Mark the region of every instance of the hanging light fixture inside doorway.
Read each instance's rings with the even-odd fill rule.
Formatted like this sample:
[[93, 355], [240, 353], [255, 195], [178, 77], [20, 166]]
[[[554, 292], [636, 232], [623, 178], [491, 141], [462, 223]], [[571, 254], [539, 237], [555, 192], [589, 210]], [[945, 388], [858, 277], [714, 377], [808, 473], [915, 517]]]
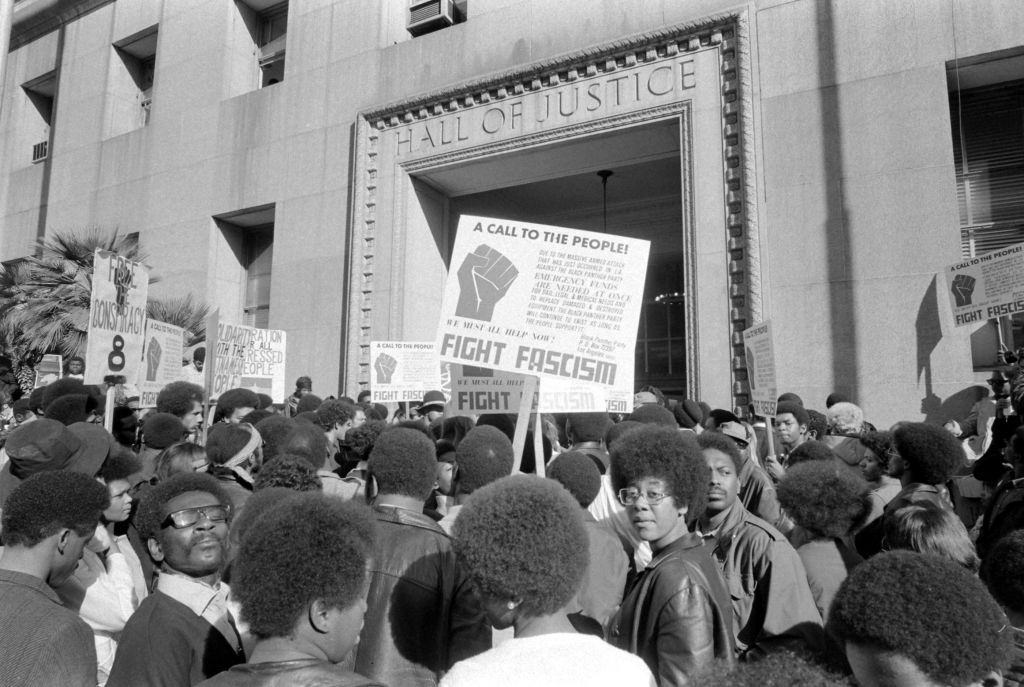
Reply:
[[607, 233], [607, 186], [608, 178], [615, 173], [611, 170], [604, 169], [597, 172], [597, 175], [601, 178], [603, 195], [603, 232]]

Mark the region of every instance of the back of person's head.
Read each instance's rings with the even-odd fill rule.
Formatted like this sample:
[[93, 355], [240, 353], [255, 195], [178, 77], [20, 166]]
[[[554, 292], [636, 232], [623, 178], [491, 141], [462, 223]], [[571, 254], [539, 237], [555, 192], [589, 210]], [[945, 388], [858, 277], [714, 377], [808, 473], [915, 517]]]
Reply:
[[379, 403], [368, 403], [366, 408], [364, 409], [367, 421], [375, 420], [380, 421], [387, 421], [390, 414], [387, 406]]
[[253, 452], [260, 446], [261, 440], [255, 429], [248, 425], [242, 424], [222, 424], [213, 425], [207, 434], [206, 453], [207, 457], [211, 465], [223, 465], [244, 451]]
[[235, 556], [237, 556], [238, 545], [255, 522], [272, 508], [289, 498], [299, 498], [311, 492], [300, 492], [284, 487], [274, 486], [276, 487], [266, 487], [254, 492], [246, 501], [245, 506], [239, 510], [230, 527], [230, 538], [232, 542]]
[[965, 460], [963, 449], [957, 440], [943, 427], [921, 423], [902, 423], [896, 427], [893, 433], [893, 444], [900, 457], [906, 465], [913, 482], [936, 485], [948, 481]]
[[511, 474], [514, 466], [514, 455], [512, 443], [502, 431], [492, 426], [478, 425], [465, 436], [456, 449], [456, 460], [458, 467], [458, 487], [462, 493], [468, 494], [491, 482]]
[[203, 492], [212, 495], [222, 505], [230, 507], [231, 501], [230, 497], [215, 477], [202, 473], [190, 472], [176, 474], [158, 483], [143, 493], [135, 517], [135, 524], [140, 536], [143, 541], [156, 537], [163, 527], [163, 523], [168, 514], [165, 510], [167, 503], [176, 497], [189, 492]]
[[46, 407], [44, 417], [56, 420], [67, 426], [81, 422], [86, 422], [91, 414], [98, 410], [99, 405], [96, 399], [86, 394], [72, 394], [58, 397]]
[[215, 413], [214, 422], [229, 418], [240, 408], [257, 409], [259, 402], [256, 393], [248, 389], [240, 388], [234, 388], [226, 391], [218, 397]]
[[[375, 525], [367, 507], [357, 503], [315, 493], [310, 493], [283, 500], [258, 517], [242, 542], [232, 570], [233, 594], [241, 604], [241, 616], [255, 636], [264, 639], [275, 637], [292, 638], [305, 635], [307, 631], [298, 629], [311, 622], [313, 604], [320, 603], [326, 609], [345, 610], [360, 602], [365, 593], [366, 568], [373, 544]], [[339, 662], [351, 650], [351, 646], [321, 647], [330, 662]], [[323, 633], [314, 628], [304, 640], [316, 643]], [[352, 631], [353, 640], [359, 632]]]
[[826, 416], [828, 421], [829, 434], [858, 434], [862, 431], [864, 417], [863, 412], [859, 406], [848, 402], [838, 402], [827, 408]]
[[799, 425], [809, 425], [810, 421], [810, 417], [807, 411], [802, 404], [791, 401], [781, 401], [777, 404], [776, 413], [776, 417], [786, 414], [792, 414]]
[[577, 451], [570, 450], [559, 454], [547, 467], [547, 476], [561, 483], [577, 501], [584, 508], [588, 507], [595, 499], [601, 489], [601, 474], [596, 464], [587, 454]]
[[454, 525], [456, 554], [484, 599], [515, 603], [514, 612], [527, 618], [551, 615], [565, 607], [578, 590], [588, 563], [588, 538], [583, 525], [581, 509], [573, 497], [556, 481], [530, 475], [515, 475], [501, 478], [475, 491], [463, 507]]
[[42, 387], [41, 398], [41, 408], [46, 409], [57, 399], [63, 396], [72, 395], [89, 395], [87, 388], [81, 380], [69, 377], [65, 377], [54, 381], [46, 386]]
[[485, 426], [491, 426], [496, 428], [508, 437], [511, 442], [514, 438], [516, 423], [516, 416], [505, 414], [486, 414], [479, 417], [476, 423], [476, 427]]
[[697, 443], [702, 450], [716, 450], [728, 456], [732, 461], [735, 469], [738, 471], [743, 461], [737, 444], [727, 436], [716, 431], [706, 431], [696, 436]]
[[148, 413], [142, 425], [142, 435], [144, 445], [150, 448], [161, 450], [181, 441], [185, 433], [185, 428], [181, 419], [174, 414], [162, 412]]
[[344, 400], [336, 399], [331, 399], [321, 403], [315, 412], [316, 412], [319, 423], [324, 430], [331, 430], [337, 425], [343, 425], [354, 418], [359, 407]]
[[107, 488], [88, 475], [61, 470], [53, 470], [32, 475], [16, 487], [4, 503], [0, 528], [0, 538], [4, 546], [32, 548], [63, 529], [70, 529], [82, 538], [96, 529], [101, 514], [109, 505], [110, 500]]
[[834, 405], [838, 403], [848, 402], [851, 400], [843, 394], [839, 392], [834, 392], [829, 394], [825, 402], [826, 409], [830, 409]]
[[[1007, 664], [1013, 635], [1000, 608], [975, 576], [958, 564], [939, 556], [902, 551], [881, 553], [855, 567], [842, 584], [833, 601], [828, 621], [828, 629], [844, 647], [860, 684], [922, 685], [931, 684], [965, 686], [978, 683]], [[879, 675], [887, 675], [891, 681], [879, 682]]]
[[393, 428], [385, 431], [377, 438], [370, 453], [367, 467], [377, 483], [379, 493], [406, 496], [424, 500], [428, 497], [434, 485], [437, 462], [434, 443], [424, 435], [416, 430], [405, 428]]
[[654, 404], [646, 404], [637, 408], [628, 416], [628, 420], [645, 424], [655, 425], [674, 429], [678, 429], [679, 426], [672, 412], [666, 408], [662, 406]]
[[240, 421], [254, 426], [264, 419], [276, 415], [272, 412], [265, 409], [257, 409], [250, 412], [240, 419], [242, 420]]
[[308, 412], [316, 412], [323, 402], [322, 398], [312, 393], [308, 393], [301, 397], [296, 404], [296, 410], [297, 414]]
[[41, 416], [44, 411], [45, 407], [43, 404], [43, 398], [46, 387], [40, 387], [33, 389], [28, 398], [29, 406], [33, 413]]
[[143, 467], [141, 459], [128, 448], [118, 444], [114, 444], [109, 453], [97, 472], [95, 477], [107, 484], [120, 480], [127, 480], [132, 475], [141, 471]]
[[847, 676], [831, 670], [820, 662], [818, 657], [808, 653], [801, 653], [788, 649], [774, 649], [766, 655], [750, 660], [733, 663], [718, 661], [697, 675], [695, 683], [705, 687], [851, 687], [851, 683]]
[[836, 454], [826, 443], [819, 441], [806, 441], [794, 449], [790, 452], [788, 458], [790, 466], [805, 462], [815, 461], [834, 462], [837, 458]]
[[254, 491], [272, 487], [283, 487], [299, 492], [317, 491], [322, 490], [322, 481], [318, 475], [316, 469], [305, 457], [293, 454], [283, 453], [262, 465], [255, 478], [253, 487]]
[[644, 426], [621, 436], [610, 446], [611, 478], [614, 489], [618, 491], [644, 479], [657, 478], [665, 482], [669, 494], [678, 508], [687, 507], [687, 521], [691, 523], [704, 513], [707, 503], [707, 489], [711, 474], [693, 434], [658, 426]]
[[316, 469], [322, 469], [326, 463], [329, 445], [326, 435], [321, 427], [303, 423], [296, 423], [286, 437], [279, 449], [279, 454], [286, 453], [304, 457]]
[[607, 429], [604, 439], [606, 447], [611, 447], [612, 443], [629, 431], [646, 426], [642, 423], [629, 420], [625, 420], [614, 424]]
[[584, 442], [601, 442], [612, 423], [611, 418], [607, 412], [590, 412], [588, 413], [574, 413], [567, 416], [566, 423], [566, 433], [573, 443]]
[[274, 414], [259, 421], [255, 426], [263, 441], [263, 452], [264, 460], [268, 460], [279, 454], [288, 435], [295, 426], [294, 420], [285, 416]]
[[269, 394], [263, 393], [257, 393], [258, 403], [257, 410], [268, 410], [273, 404], [273, 398]]
[[456, 447], [466, 435], [470, 431], [474, 428], [475, 424], [472, 418], [464, 416], [444, 416], [440, 422], [440, 431], [438, 439], [445, 439], [451, 442]]
[[193, 472], [207, 465], [206, 451], [205, 447], [187, 442], [179, 442], [168, 447], [159, 453], [155, 458], [154, 471], [157, 481], [163, 481], [175, 474]]
[[1006, 609], [1024, 617], [1024, 530], [1017, 530], [999, 539], [981, 564], [980, 574], [994, 598]]
[[869, 508], [867, 483], [860, 477], [831, 461], [810, 460], [791, 467], [779, 483], [777, 493], [780, 503], [794, 522], [818, 537], [834, 538], [846, 536], [864, 518]]
[[777, 397], [777, 404], [787, 403], [791, 403], [803, 406], [804, 404], [802, 398], [794, 392], [784, 392]]
[[[344, 446], [350, 458], [359, 461], [368, 459], [377, 439], [389, 426], [386, 422], [373, 420], [369, 420], [358, 427], [350, 428], [346, 433], [344, 440]], [[421, 425], [415, 429], [420, 432]]]
[[972, 572], [977, 572], [980, 564], [975, 548], [963, 523], [955, 513], [927, 502], [923, 502], [905, 506], [885, 516], [883, 523], [884, 538], [882, 547], [890, 549], [902, 549], [939, 555], [958, 563]]
[[163, 413], [168, 413], [178, 418], [182, 418], [192, 411], [194, 402], [202, 404], [204, 397], [204, 392], [202, 387], [196, 384], [184, 381], [176, 381], [168, 384], [158, 393], [156, 401], [156, 412]]
[[807, 409], [807, 412], [809, 420], [807, 424], [808, 429], [807, 432], [808, 438], [821, 439], [825, 437], [828, 433], [828, 421], [826, 415], [816, 410], [811, 409]]

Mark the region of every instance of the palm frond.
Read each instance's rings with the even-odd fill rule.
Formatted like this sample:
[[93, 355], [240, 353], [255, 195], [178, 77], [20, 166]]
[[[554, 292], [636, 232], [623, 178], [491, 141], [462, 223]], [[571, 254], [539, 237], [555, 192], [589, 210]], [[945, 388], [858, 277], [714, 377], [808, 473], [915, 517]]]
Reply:
[[206, 319], [209, 314], [209, 305], [202, 303], [196, 302], [192, 295], [188, 295], [163, 299], [149, 299], [147, 306], [147, 316], [155, 320], [181, 327], [190, 333], [189, 346], [205, 339], [205, 327]]

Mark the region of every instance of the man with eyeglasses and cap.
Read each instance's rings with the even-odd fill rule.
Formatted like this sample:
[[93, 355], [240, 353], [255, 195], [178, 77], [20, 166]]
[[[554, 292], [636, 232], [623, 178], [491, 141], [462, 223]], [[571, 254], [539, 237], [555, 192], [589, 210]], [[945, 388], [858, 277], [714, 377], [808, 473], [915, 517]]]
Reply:
[[111, 687], [152, 687], [167, 685], [194, 685], [245, 660], [241, 639], [227, 606], [229, 588], [219, 580], [227, 559], [228, 529], [231, 514], [230, 499], [214, 477], [197, 473], [176, 474], [145, 493], [136, 516], [136, 524], [151, 557], [160, 568], [155, 592], [144, 600], [125, 626], [107, 685]]

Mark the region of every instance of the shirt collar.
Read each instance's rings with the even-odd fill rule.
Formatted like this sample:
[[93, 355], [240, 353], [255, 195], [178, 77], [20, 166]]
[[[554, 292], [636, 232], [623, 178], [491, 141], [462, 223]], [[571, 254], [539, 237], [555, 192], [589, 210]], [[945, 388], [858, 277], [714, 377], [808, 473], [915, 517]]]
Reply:
[[223, 602], [227, 597], [229, 590], [227, 583], [218, 582], [214, 587], [184, 575], [162, 572], [159, 576], [157, 583], [157, 590], [186, 606], [198, 616], [202, 617], [218, 601]]
[[4, 569], [0, 569], [0, 580], [5, 580], [12, 583], [28, 587], [39, 592], [58, 605], [64, 605], [54, 590], [43, 580], [35, 576], [20, 572]]

